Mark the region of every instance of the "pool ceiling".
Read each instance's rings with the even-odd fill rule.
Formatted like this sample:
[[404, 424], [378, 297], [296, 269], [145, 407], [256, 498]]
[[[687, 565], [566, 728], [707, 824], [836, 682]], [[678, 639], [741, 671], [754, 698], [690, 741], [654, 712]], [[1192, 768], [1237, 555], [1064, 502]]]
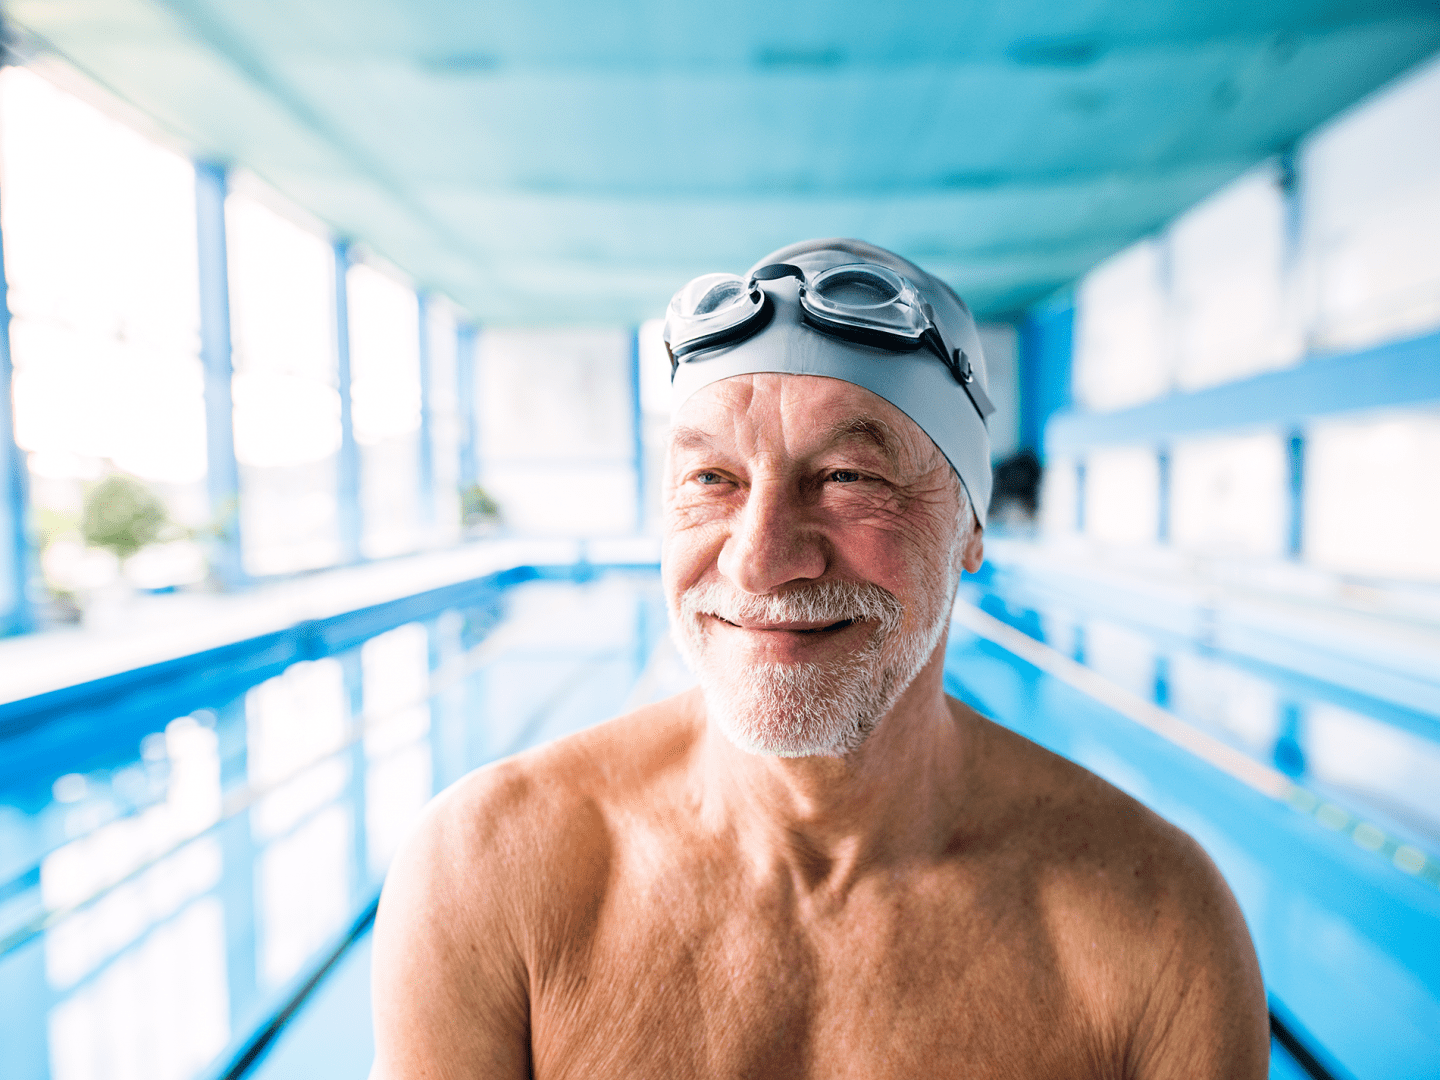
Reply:
[[1440, 48], [1440, 7], [1398, 0], [1019, 0], [979, 2], [573, 2], [483, 3], [454, 0], [12, 0], [5, 9], [24, 50], [52, 53], [146, 114], [193, 154], [241, 164], [342, 236], [359, 239], [427, 287], [446, 293], [480, 319], [498, 323], [627, 323], [656, 315], [688, 276], [711, 269], [740, 270], [772, 248], [809, 235], [854, 235], [895, 248], [947, 277], [984, 317], [1005, 317], [1036, 301]]

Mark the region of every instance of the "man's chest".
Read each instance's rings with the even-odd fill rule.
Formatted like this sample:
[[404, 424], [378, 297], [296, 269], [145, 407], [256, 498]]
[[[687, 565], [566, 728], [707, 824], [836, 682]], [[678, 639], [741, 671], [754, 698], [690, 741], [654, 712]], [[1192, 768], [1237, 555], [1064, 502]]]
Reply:
[[793, 902], [761, 893], [727, 896], [724, 903], [698, 902], [695, 896], [635, 897], [608, 906], [579, 947], [568, 950], [532, 983], [531, 1022], [535, 1077], [882, 1077], [951, 1074], [978, 1078], [1106, 1075], [1097, 1064], [1104, 1054], [1084, 1003], [1078, 1001], [1041, 921], [1018, 910], [946, 906], [912, 895], [851, 904], [827, 917], [798, 919]]

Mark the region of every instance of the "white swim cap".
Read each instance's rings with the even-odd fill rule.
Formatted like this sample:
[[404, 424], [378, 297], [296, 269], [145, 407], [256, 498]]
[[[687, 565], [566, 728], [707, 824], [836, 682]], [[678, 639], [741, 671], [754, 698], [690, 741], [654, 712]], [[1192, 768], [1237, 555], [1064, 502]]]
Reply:
[[[911, 418], [936, 444], [960, 477], [980, 525], [984, 526], [991, 494], [990, 442], [985, 417], [990, 411], [987, 373], [975, 323], [966, 305], [947, 284], [894, 253], [859, 240], [820, 238], [779, 249], [757, 262], [743, 280], [762, 290], [774, 313], [757, 321], [761, 328], [730, 342], [699, 348], [674, 366], [671, 410], [676, 410], [701, 387], [741, 374], [776, 373], [815, 375], [848, 381], [884, 398]], [[888, 268], [912, 285], [927, 316], [966, 375], [974, 375], [969, 388], [929, 347], [900, 351], [840, 338], [816, 328], [800, 305], [801, 281], [790, 275], [752, 281], [757, 270], [778, 264], [796, 268], [812, 281], [831, 268], [853, 264], [870, 264]]]

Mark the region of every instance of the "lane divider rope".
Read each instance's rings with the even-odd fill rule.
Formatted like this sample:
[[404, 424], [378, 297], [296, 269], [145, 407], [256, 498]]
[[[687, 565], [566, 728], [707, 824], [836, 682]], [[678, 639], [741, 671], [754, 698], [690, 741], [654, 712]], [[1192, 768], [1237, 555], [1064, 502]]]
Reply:
[[1388, 834], [1384, 829], [1315, 794], [1282, 773], [1196, 727], [1171, 712], [962, 599], [952, 611], [952, 622], [995, 644], [1185, 750], [1255, 790], [1313, 819], [1324, 828], [1348, 836], [1356, 846], [1385, 860], [1390, 866], [1440, 889], [1440, 860]]

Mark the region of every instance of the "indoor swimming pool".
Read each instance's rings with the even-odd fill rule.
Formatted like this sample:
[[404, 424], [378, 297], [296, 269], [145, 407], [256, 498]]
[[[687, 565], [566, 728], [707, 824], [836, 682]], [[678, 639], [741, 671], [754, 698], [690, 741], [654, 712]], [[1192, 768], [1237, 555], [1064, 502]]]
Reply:
[[[682, 689], [691, 682], [668, 640], [663, 599], [654, 569], [580, 566], [514, 569], [0, 707], [0, 968], [5, 1080], [230, 1077], [364, 1076], [369, 1064], [368, 923], [389, 859], [427, 798], [476, 766]], [[1096, 771], [1193, 833], [1219, 863], [1246, 912], [1266, 976], [1279, 1040], [1271, 1075], [1394, 1078], [1433, 1075], [1440, 1050], [1440, 814], [1435, 787], [1440, 708], [1426, 712], [1423, 685], [1365, 695], [1343, 677], [1247, 655], [1168, 623], [990, 566], [963, 589], [947, 658], [948, 689], [986, 714]]]

